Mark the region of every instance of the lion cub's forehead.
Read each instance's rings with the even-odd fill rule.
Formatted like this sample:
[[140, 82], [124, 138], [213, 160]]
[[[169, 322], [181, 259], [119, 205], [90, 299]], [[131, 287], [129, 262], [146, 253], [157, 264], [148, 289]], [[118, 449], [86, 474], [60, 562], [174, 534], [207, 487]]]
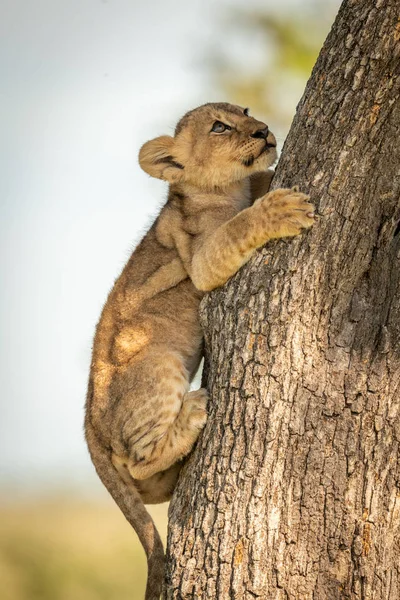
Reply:
[[183, 116], [178, 123], [175, 130], [175, 135], [177, 135], [185, 128], [192, 125], [202, 124], [211, 120], [223, 120], [224, 118], [228, 120], [237, 120], [238, 117], [244, 117], [244, 109], [238, 106], [227, 103], [208, 103], [190, 111]]

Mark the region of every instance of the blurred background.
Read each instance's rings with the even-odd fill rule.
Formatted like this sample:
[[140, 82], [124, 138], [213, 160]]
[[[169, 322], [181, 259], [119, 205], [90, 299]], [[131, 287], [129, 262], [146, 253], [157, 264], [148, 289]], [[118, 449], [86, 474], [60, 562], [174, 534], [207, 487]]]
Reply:
[[[83, 409], [94, 328], [108, 292], [130, 254], [166, 198], [166, 185], [151, 179], [138, 168], [137, 157], [140, 145], [153, 136], [172, 133], [177, 120], [188, 110], [207, 101], [227, 101], [251, 108], [251, 113], [267, 122], [282, 144], [317, 55], [338, 10], [340, 0], [219, 0], [148, 0], [0, 0], [0, 97], [1, 307], [1, 360], [2, 390], [0, 428], [0, 587], [3, 600], [132, 600], [142, 598], [146, 574], [145, 557], [135, 535], [96, 477], [83, 440]], [[167, 505], [151, 510], [165, 537]]]

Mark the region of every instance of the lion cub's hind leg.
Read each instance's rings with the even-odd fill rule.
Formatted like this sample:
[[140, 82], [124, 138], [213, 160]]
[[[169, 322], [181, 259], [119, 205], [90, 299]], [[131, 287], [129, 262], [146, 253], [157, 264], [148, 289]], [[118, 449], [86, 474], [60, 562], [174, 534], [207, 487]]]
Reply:
[[113, 463], [120, 476], [129, 487], [133, 486], [139, 493], [144, 504], [158, 504], [166, 502], [171, 499], [181, 468], [181, 463], [176, 463], [165, 471], [159, 472], [144, 480], [134, 480], [131, 475], [128, 466], [129, 459], [120, 457], [113, 455]]
[[184, 457], [189, 454], [206, 422], [207, 416], [206, 408], [208, 396], [206, 390], [200, 389], [185, 394], [179, 411], [175, 418], [165, 430], [162, 436], [144, 448], [132, 448], [128, 468], [131, 475], [134, 479], [141, 480], [147, 479], [155, 474], [166, 470]]
[[190, 452], [200, 433], [205, 424], [207, 416], [206, 409], [208, 396], [206, 390], [188, 391], [189, 385], [188, 373], [181, 359], [176, 355], [161, 354], [151, 357], [152, 378], [145, 377], [147, 384], [151, 383], [151, 388], [147, 387], [146, 391], [147, 399], [143, 399], [141, 414], [143, 424], [132, 431], [125, 430], [127, 445], [127, 458], [117, 456], [113, 458], [114, 465], [120, 461], [124, 462], [132, 478], [136, 480], [147, 480], [156, 474], [167, 470]]

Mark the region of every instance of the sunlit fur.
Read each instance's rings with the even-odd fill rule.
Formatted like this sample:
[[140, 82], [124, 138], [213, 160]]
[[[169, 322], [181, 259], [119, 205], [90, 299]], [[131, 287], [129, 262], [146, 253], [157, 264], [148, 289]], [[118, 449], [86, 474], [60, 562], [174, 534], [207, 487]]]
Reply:
[[[170, 499], [184, 457], [190, 452], [206, 422], [207, 391], [203, 389], [189, 392], [189, 386], [202, 357], [202, 334], [198, 317], [198, 307], [204, 292], [224, 284], [250, 258], [257, 248], [274, 238], [296, 235], [313, 224], [313, 207], [306, 196], [294, 189], [280, 189], [267, 193], [273, 173], [266, 170], [276, 159], [275, 139], [262, 122], [246, 115], [243, 108], [222, 103], [205, 105], [186, 114], [177, 125], [174, 137], [163, 136], [147, 142], [140, 151], [140, 165], [150, 175], [170, 182], [168, 199], [154, 223], [132, 255], [109, 295], [96, 330], [86, 407], [85, 433], [90, 453], [99, 476], [139, 536], [148, 558], [148, 580], [145, 600], [156, 600], [160, 597], [163, 575], [163, 549], [158, 533], [143, 504], [162, 502]], [[232, 128], [220, 134], [212, 132], [216, 120]]]

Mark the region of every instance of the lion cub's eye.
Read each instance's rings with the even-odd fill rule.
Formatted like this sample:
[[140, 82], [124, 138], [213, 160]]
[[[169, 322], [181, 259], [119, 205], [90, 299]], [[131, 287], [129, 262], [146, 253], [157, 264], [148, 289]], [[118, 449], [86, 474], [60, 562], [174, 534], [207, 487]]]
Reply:
[[231, 130], [231, 127], [219, 121], [216, 121], [213, 125], [211, 131], [217, 133], [222, 133], [227, 130]]

